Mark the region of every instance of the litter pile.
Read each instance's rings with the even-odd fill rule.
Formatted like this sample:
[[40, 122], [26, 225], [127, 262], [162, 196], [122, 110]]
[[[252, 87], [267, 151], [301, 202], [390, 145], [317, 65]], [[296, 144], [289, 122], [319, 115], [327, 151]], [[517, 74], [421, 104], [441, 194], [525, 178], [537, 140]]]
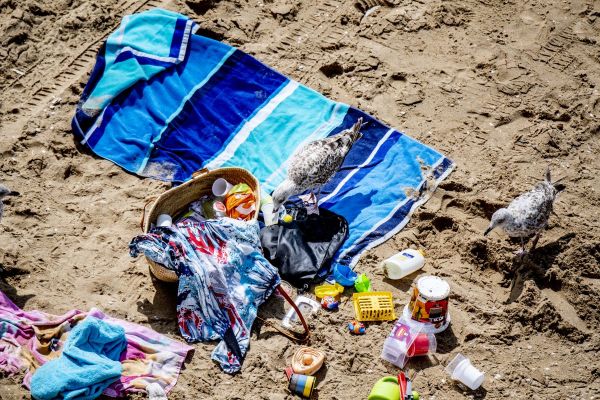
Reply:
[[[230, 375], [241, 370], [250, 345], [250, 334], [260, 306], [275, 292], [292, 306], [274, 328], [300, 345], [284, 370], [291, 393], [308, 398], [316, 394], [319, 370], [337, 355], [309, 346], [311, 338], [308, 321], [323, 312], [341, 312], [340, 305], [351, 300], [354, 311], [341, 328], [349, 335], [368, 335], [369, 323], [396, 321], [389, 336], [381, 345], [381, 358], [400, 369], [398, 376], [382, 377], [372, 389], [369, 399], [394, 400], [419, 399], [418, 392], [404, 370], [410, 357], [435, 357], [438, 339], [451, 323], [449, 308], [450, 285], [438, 276], [416, 277], [403, 310], [397, 313], [392, 292], [378, 291], [367, 275], [353, 271], [361, 253], [396, 234], [407, 222], [414, 209], [425, 202], [453, 167], [452, 161], [436, 151], [384, 125], [362, 111], [330, 100], [273, 70], [233, 47], [196, 34], [197, 25], [183, 15], [157, 9], [124, 18], [120, 27], [105, 41], [72, 123], [78, 139], [97, 154], [136, 174], [173, 182], [175, 186], [158, 197], [143, 218], [142, 233], [132, 239], [129, 247], [132, 258], [144, 254], [156, 279], [178, 283], [176, 314], [180, 334], [187, 342], [218, 341], [211, 358]], [[149, 329], [108, 317], [96, 309], [55, 317], [36, 311], [24, 312], [0, 294], [0, 370], [12, 374], [25, 370], [24, 382], [36, 399], [114, 397], [137, 391], [164, 397], [173, 387], [191, 347], [166, 338]], [[381, 264], [388, 279], [402, 279], [417, 272], [426, 263], [423, 251], [408, 248]], [[483, 383], [483, 374], [460, 354], [446, 366], [451, 378], [474, 390]], [[294, 300], [289, 292], [293, 286], [299, 291]]]

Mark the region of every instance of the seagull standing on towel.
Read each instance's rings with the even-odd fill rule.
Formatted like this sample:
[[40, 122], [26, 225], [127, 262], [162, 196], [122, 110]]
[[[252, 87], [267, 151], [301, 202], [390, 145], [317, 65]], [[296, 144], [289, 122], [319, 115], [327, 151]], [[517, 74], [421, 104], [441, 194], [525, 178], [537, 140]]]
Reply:
[[362, 118], [359, 118], [355, 124], [350, 128], [330, 137], [310, 142], [299, 149], [291, 158], [286, 179], [273, 191], [273, 209], [278, 211], [290, 196], [300, 194], [308, 190], [318, 188], [317, 199], [320, 194], [321, 189], [336, 173], [342, 164], [346, 156], [354, 144], [362, 135], [360, 131], [362, 124]]
[[2, 219], [4, 206], [3, 201], [4, 198], [8, 196], [18, 196], [19, 194], [18, 192], [12, 191], [5, 186], [4, 185], [0, 185], [0, 222]]
[[547, 226], [550, 215], [553, 211], [553, 206], [558, 190], [551, 181], [550, 169], [548, 167], [544, 182], [539, 183], [531, 190], [522, 194], [513, 200], [506, 208], [502, 208], [496, 211], [492, 216], [490, 224], [484, 234], [485, 236], [489, 233], [496, 227], [503, 228], [506, 233], [511, 237], [521, 239], [521, 249], [516, 255], [524, 256], [527, 252], [525, 250], [524, 239], [529, 237], [535, 235], [531, 250], [535, 248], [542, 232]]

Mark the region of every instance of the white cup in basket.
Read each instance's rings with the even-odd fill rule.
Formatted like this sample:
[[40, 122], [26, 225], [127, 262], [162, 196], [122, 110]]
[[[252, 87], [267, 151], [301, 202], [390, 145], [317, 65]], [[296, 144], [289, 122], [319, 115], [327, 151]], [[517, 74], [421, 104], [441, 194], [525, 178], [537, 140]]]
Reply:
[[233, 185], [226, 180], [222, 178], [217, 178], [214, 182], [212, 186], [212, 192], [215, 197], [225, 197], [233, 187]]
[[172, 218], [170, 215], [166, 214], [160, 214], [157, 219], [157, 226], [165, 227], [169, 227], [172, 226]]

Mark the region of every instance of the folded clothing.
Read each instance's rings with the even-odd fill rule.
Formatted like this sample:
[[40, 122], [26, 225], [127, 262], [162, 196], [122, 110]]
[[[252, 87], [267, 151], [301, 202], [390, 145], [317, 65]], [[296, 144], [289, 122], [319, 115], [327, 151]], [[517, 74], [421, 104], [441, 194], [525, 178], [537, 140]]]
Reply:
[[38, 400], [69, 399], [96, 399], [112, 383], [120, 378], [122, 371], [120, 356], [127, 346], [125, 331], [122, 327], [92, 317], [88, 317], [73, 329], [66, 342], [61, 356], [41, 366], [32, 376], [30, 389], [33, 397]]
[[23, 382], [24, 386], [29, 388], [32, 375], [42, 365], [60, 356], [73, 330], [89, 316], [124, 328], [127, 346], [120, 356], [122, 372], [118, 379], [105, 389], [103, 394], [112, 397], [123, 397], [126, 393], [139, 392], [145, 393], [148, 385], [156, 381], [167, 394], [176, 383], [183, 364], [188, 354], [192, 351], [191, 347], [168, 338], [148, 328], [132, 323], [107, 316], [99, 310], [94, 308], [87, 312], [72, 310], [60, 316], [53, 315], [34, 310], [24, 311], [17, 307], [5, 294], [0, 291], [0, 371], [11, 375], [22, 371], [26, 372]]

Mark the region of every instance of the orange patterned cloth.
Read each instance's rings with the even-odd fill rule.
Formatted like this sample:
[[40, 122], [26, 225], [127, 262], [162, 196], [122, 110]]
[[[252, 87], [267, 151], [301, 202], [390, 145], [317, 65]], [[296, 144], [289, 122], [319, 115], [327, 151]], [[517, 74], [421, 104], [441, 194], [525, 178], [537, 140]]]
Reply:
[[227, 216], [234, 219], [248, 221], [252, 219], [256, 210], [256, 200], [253, 192], [249, 186], [245, 184], [238, 184], [231, 189], [225, 200], [225, 204], [227, 212]]

